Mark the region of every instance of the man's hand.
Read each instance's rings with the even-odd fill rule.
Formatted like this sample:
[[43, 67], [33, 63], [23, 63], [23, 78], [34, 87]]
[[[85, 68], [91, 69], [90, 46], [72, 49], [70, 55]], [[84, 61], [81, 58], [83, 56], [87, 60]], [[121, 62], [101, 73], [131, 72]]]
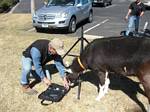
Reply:
[[63, 79], [63, 84], [64, 86], [68, 91], [69, 87], [69, 82], [65, 76]]
[[51, 85], [51, 81], [47, 78], [45, 77], [44, 76], [43, 81], [47, 86]]
[[124, 20], [127, 21], [128, 20], [128, 16], [125, 16]]

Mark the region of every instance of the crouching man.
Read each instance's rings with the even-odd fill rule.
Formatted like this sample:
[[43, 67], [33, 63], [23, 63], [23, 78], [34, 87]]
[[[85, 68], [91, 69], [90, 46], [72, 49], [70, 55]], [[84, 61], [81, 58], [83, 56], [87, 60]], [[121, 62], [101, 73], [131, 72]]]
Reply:
[[22, 62], [22, 66], [21, 83], [23, 92], [28, 94], [32, 95], [37, 93], [38, 92], [30, 87], [30, 83], [27, 77], [30, 73], [32, 69], [32, 66], [34, 66], [36, 74], [40, 77], [41, 81], [43, 81], [47, 86], [51, 85], [51, 80], [47, 78], [43, 69], [43, 66], [48, 62], [52, 60], [54, 60], [56, 67], [58, 70], [61, 77], [63, 81], [64, 87], [67, 89], [69, 89], [69, 85], [65, 75], [65, 67], [63, 65], [61, 57], [64, 53], [64, 44], [60, 39], [56, 38], [52, 40], [51, 41], [42, 39], [41, 40], [37, 40], [30, 45], [24, 52], [23, 50]]

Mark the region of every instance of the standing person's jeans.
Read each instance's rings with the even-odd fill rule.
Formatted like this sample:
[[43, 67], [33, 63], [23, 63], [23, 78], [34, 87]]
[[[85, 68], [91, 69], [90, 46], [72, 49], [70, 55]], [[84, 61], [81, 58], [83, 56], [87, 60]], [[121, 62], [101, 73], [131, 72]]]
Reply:
[[138, 16], [131, 16], [129, 17], [128, 26], [126, 32], [126, 36], [129, 36], [129, 33], [132, 32], [138, 33], [139, 25], [139, 21], [140, 17]]

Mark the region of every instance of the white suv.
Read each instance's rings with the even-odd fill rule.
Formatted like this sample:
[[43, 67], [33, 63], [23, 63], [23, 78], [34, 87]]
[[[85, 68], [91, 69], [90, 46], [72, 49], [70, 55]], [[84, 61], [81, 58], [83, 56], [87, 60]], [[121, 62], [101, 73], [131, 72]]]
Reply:
[[76, 27], [77, 23], [78, 23], [86, 19], [88, 19], [89, 22], [92, 22], [93, 18], [93, 13], [91, 0], [49, 0], [48, 4], [41, 8], [42, 9], [37, 10], [33, 16], [32, 21], [33, 19], [33, 25], [36, 29], [37, 31], [41, 31], [41, 29], [46, 28], [67, 28], [68, 32], [74, 32], [76, 31]]

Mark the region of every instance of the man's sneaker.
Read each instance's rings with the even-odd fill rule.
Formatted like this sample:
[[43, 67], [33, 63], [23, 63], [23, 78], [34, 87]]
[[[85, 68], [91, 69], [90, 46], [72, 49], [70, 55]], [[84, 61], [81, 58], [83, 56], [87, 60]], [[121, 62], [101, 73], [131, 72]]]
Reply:
[[29, 85], [22, 85], [22, 88], [23, 92], [29, 95], [34, 95], [38, 93], [37, 91], [29, 87]]

